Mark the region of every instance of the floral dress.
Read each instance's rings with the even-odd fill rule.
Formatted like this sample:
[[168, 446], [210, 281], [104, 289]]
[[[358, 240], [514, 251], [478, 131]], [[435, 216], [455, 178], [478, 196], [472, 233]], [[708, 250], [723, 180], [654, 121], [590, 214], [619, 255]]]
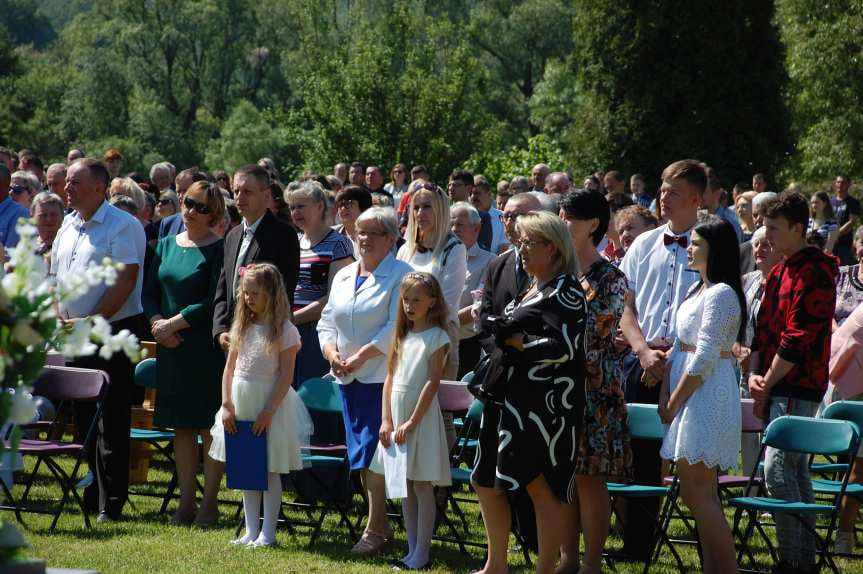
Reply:
[[622, 388], [622, 354], [615, 349], [614, 341], [623, 311], [627, 284], [624, 273], [603, 258], [590, 266], [582, 278], [588, 309], [585, 347], [586, 357], [586, 398], [582, 430], [579, 441], [579, 451], [575, 473], [582, 475], [605, 475], [620, 481], [632, 480], [632, 455], [624, 395]]

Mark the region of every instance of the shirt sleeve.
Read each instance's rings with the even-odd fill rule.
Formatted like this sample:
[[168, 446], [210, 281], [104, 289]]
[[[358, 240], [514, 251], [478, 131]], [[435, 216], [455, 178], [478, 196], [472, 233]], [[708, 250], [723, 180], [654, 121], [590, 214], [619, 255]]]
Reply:
[[847, 212], [850, 216], [850, 214], [861, 215], [861, 204], [856, 198], [849, 196], [846, 201], [847, 201]]
[[704, 381], [711, 375], [720, 357], [720, 352], [728, 345], [729, 330], [738, 328], [741, 315], [737, 296], [732, 288], [724, 284], [718, 284], [704, 292], [702, 317], [695, 350], [687, 366], [686, 374], [701, 377]]
[[297, 328], [290, 321], [286, 321], [283, 326], [283, 333], [281, 350], [286, 350], [292, 347], [301, 347], [301, 339]]
[[463, 244], [459, 243], [452, 248], [447, 259], [446, 264], [442, 271], [442, 276], [440, 282], [444, 297], [450, 311], [450, 320], [456, 315], [461, 296], [461, 292], [464, 286], [467, 274], [467, 255], [466, 250]]
[[780, 357], [794, 364], [802, 364], [817, 338], [824, 336], [825, 327], [830, 325], [834, 314], [836, 293], [833, 279], [834, 275], [825, 264], [812, 264], [804, 267], [791, 290], [791, 303], [787, 324], [782, 332], [777, 353]]
[[162, 313], [161, 306], [161, 286], [158, 277], [158, 272], [162, 259], [163, 242], [160, 240], [156, 245], [150, 269], [142, 290], [142, 304], [145, 316], [150, 319], [154, 316]]
[[629, 288], [632, 292], [637, 293], [636, 273], [637, 259], [638, 255], [637, 248], [634, 244], [626, 253], [621, 261], [619, 268], [623, 272], [627, 279]]
[[347, 236], [336, 233], [338, 238], [333, 248], [333, 254], [332, 261], [338, 261], [349, 257], [353, 258], [354, 255], [353, 246], [350, 240]]
[[118, 262], [131, 265], [133, 264], [143, 268], [143, 253], [146, 248], [146, 240], [143, 228], [137, 220], [130, 218], [122, 222], [118, 232], [112, 235], [110, 242], [110, 248], [111, 258], [114, 263]]
[[390, 291], [387, 320], [377, 332], [372, 335], [371, 344], [381, 352], [385, 357], [389, 353], [395, 331], [395, 325], [398, 314], [400, 302], [400, 291], [398, 287], [401, 279], [409, 270], [405, 270], [399, 277]]

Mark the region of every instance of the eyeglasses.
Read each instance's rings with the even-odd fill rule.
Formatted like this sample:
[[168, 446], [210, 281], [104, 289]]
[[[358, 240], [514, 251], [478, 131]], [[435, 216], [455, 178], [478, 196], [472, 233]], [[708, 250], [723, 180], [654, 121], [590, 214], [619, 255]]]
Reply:
[[172, 203], [170, 199], [161, 199], [157, 200], [157, 205], [164, 206], [164, 205], [168, 205]]
[[358, 238], [362, 239], [376, 237], [384, 237], [388, 235], [388, 232], [378, 231], [373, 231], [357, 230], [356, 234]]
[[501, 217], [503, 221], [507, 222], [511, 222], [516, 221], [518, 217], [519, 217], [524, 214], [517, 212], [505, 212]]
[[16, 194], [24, 193], [24, 192], [28, 191], [26, 186], [18, 185], [14, 185], [10, 187], [10, 189], [11, 193]]
[[197, 202], [190, 198], [187, 197], [183, 199], [183, 205], [187, 210], [191, 211], [193, 210], [197, 212], [202, 215], [207, 215], [211, 213], [210, 207], [203, 203]]
[[535, 240], [521, 239], [515, 242], [517, 246], [521, 249], [530, 248], [538, 244], [547, 244], [548, 242], [544, 240]]
[[337, 209], [347, 208], [351, 208], [356, 202], [357, 204], [356, 200], [344, 199], [346, 200], [341, 200], [337, 202], [336, 201], [336, 205]]

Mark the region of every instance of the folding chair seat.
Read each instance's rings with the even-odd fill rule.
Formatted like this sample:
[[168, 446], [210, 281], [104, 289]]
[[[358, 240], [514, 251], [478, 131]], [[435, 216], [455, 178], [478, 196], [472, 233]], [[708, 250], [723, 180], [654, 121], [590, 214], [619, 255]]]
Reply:
[[[815, 538], [818, 557], [816, 571], [826, 564], [835, 574], [840, 573], [828, 549], [829, 542], [836, 527], [840, 505], [848, 486], [848, 472], [844, 477], [829, 503], [807, 503], [764, 497], [741, 497], [730, 499], [729, 504], [736, 508], [732, 535], [739, 539], [738, 565], [742, 566], [743, 555], [747, 556], [752, 567], [756, 568], [757, 562], [748, 544], [753, 532], [756, 528], [766, 537], [758, 517], [762, 512], [781, 513], [789, 514], [801, 522], [804, 528]], [[784, 416], [774, 420], [767, 428], [762, 441], [761, 455], [768, 446], [780, 450], [805, 454], [837, 456], [842, 455], [855, 456], [860, 440], [858, 425], [844, 420], [790, 416]], [[828, 519], [827, 533], [822, 537], [803, 519], [809, 517], [823, 517]], [[741, 533], [740, 526], [744, 512], [748, 519], [745, 531]], [[753, 469], [750, 479], [754, 478], [757, 469]], [[771, 548], [771, 556], [775, 562], [776, 558]]]
[[308, 379], [299, 386], [298, 393], [312, 417], [315, 427], [308, 453], [303, 453], [304, 469], [281, 477], [286, 490], [293, 490], [298, 496], [287, 505], [305, 511], [308, 521], [287, 520], [288, 525], [308, 526], [312, 528], [309, 547], [313, 545], [321, 532], [325, 518], [331, 513], [338, 513], [340, 520], [339, 524], [347, 527], [352, 540], [358, 540], [356, 530], [349, 516], [354, 507], [349, 464], [342, 420], [342, 402], [337, 382], [325, 379]]
[[[62, 441], [62, 430], [65, 423], [63, 417], [57, 417], [49, 430], [49, 440], [23, 439], [18, 443], [18, 453], [36, 457], [36, 463], [27, 480], [27, 485], [20, 499], [16, 501], [10, 488], [0, 481], [9, 504], [0, 508], [14, 511], [17, 519], [24, 525], [22, 513], [36, 513], [53, 515], [50, 530], [54, 530], [70, 496], [75, 499], [83, 514], [86, 527], [91, 527], [88, 511], [75, 488], [78, 472], [95, 443], [96, 426], [102, 411], [102, 400], [109, 384], [109, 377], [104, 371], [60, 366], [46, 366], [33, 385], [33, 393], [47, 398], [56, 404], [58, 413], [66, 406], [78, 403], [96, 403], [96, 412], [90, 425], [84, 433], [84, 439], [81, 443]], [[29, 493], [43, 462], [63, 492], [54, 509], [26, 506]], [[55, 457], [74, 457], [73, 471], [67, 473]], [[10, 447], [8, 442], [3, 446]]]

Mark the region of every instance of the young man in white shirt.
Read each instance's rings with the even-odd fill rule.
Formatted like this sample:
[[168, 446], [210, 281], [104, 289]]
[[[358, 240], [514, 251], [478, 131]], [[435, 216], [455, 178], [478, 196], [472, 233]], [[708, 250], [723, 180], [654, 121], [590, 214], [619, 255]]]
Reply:
[[[60, 314], [63, 321], [70, 323], [92, 315], [101, 315], [111, 323], [113, 332], [127, 328], [141, 339], [147, 332], [141, 301], [141, 293], [146, 242], [143, 226], [131, 215], [109, 204], [105, 197], [110, 174], [101, 162], [91, 159], [82, 159], [74, 162], [68, 169], [65, 190], [73, 211], [66, 216], [53, 244], [51, 264], [51, 272], [60, 280], [84, 273], [90, 263], [101, 263], [104, 257], [125, 265], [112, 286], [102, 285], [94, 286], [80, 298], [60, 305]], [[130, 399], [133, 390], [134, 372], [132, 363], [120, 352], [107, 361], [97, 356], [76, 359], [74, 366], [105, 370], [111, 379], [105, 396], [94, 456], [88, 462], [97, 479], [85, 490], [84, 504], [94, 511], [98, 494], [99, 522], [108, 522], [119, 519], [128, 496], [129, 463]], [[94, 414], [94, 408], [80, 408], [76, 413], [79, 429], [87, 429]]]
[[[691, 230], [697, 221], [698, 211], [707, 182], [705, 166], [696, 160], [682, 160], [669, 165], [663, 172], [659, 198], [663, 214], [667, 216], [668, 223], [637, 237], [621, 262], [621, 270], [626, 274], [631, 292], [621, 322], [621, 329], [632, 351], [624, 360], [624, 388], [627, 403], [657, 403], [668, 352], [676, 337], [676, 311], [700, 276], [688, 268], [686, 248], [689, 243]], [[659, 506], [658, 499], [637, 503], [641, 508], [627, 513], [624, 537], [625, 551], [639, 558], [646, 557], [652, 551], [653, 539], [643, 534], [653, 531], [654, 526], [648, 517], [657, 515]], [[633, 441], [634, 477], [637, 484], [661, 484], [660, 445], [654, 441]]]

